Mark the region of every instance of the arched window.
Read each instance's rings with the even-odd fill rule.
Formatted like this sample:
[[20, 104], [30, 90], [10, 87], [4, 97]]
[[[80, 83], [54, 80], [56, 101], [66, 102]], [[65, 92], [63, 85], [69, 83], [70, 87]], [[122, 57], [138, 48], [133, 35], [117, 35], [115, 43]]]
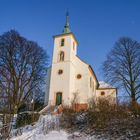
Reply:
[[63, 39], [61, 39], [61, 46], [64, 46], [65, 40]]
[[92, 78], [90, 76], [90, 89], [92, 86]]
[[63, 70], [61, 69], [60, 70], [59, 68], [58, 73], [60, 76], [63, 72]]
[[75, 43], [73, 41], [73, 50], [75, 50]]
[[92, 82], [92, 87], [93, 85], [92, 90], [93, 92], [94, 90], [94, 82]]
[[62, 50], [59, 55], [59, 61], [64, 61], [64, 52]]

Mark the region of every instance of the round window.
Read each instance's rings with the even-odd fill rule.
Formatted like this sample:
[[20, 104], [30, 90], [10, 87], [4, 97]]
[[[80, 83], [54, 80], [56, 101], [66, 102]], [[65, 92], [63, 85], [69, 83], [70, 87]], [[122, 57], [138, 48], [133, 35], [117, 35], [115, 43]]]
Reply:
[[59, 71], [58, 69], [58, 73], [60, 76], [63, 72], [63, 70], [61, 68]]
[[81, 74], [77, 74], [77, 79], [81, 79], [82, 75]]

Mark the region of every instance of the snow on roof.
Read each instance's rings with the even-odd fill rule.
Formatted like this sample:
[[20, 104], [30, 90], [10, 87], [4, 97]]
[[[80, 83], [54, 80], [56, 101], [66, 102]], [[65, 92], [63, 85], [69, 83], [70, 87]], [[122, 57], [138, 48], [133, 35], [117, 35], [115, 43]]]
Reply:
[[99, 88], [115, 88], [113, 86], [109, 84], [104, 82], [105, 81], [99, 81]]

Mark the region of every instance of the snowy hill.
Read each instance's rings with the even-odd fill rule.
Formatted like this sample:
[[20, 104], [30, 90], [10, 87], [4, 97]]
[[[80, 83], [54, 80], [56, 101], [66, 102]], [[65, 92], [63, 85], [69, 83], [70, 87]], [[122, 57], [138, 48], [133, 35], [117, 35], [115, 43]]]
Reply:
[[[61, 116], [57, 115], [53, 116], [54, 115], [43, 115], [45, 116], [40, 116], [39, 120], [38, 121], [34, 126], [28, 125], [24, 127], [17, 130], [13, 130], [12, 132], [13, 138], [10, 140], [47, 140], [45, 139], [50, 140], [59, 140], [59, 139], [63, 140], [67, 140], [68, 138], [68, 134], [65, 132], [59, 129], [59, 117]], [[18, 133], [19, 136], [14, 136]], [[21, 135], [19, 134], [22, 133]]]
[[95, 140], [95, 138], [90, 136], [84, 136], [77, 132], [73, 133], [74, 134], [69, 134], [65, 131], [60, 129], [59, 122], [59, 118], [61, 117], [60, 113], [59, 115], [41, 115], [38, 121], [34, 126], [28, 125], [17, 130], [17, 129], [12, 131], [12, 136], [11, 140]]
[[13, 140], [68, 140], [68, 134], [66, 132], [62, 131], [52, 131], [47, 134], [39, 133], [41, 134], [35, 134], [34, 131], [30, 131], [28, 132], [24, 132], [23, 135], [10, 139]]

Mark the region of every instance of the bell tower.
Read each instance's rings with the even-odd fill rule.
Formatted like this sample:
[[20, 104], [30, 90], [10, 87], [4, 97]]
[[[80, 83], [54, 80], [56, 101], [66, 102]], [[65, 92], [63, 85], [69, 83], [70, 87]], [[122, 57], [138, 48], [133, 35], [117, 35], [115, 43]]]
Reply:
[[54, 37], [54, 44], [53, 59], [53, 63], [59, 63], [63, 61], [65, 62], [66, 61], [72, 61], [72, 60], [75, 54], [76, 56], [77, 54], [77, 47], [78, 43], [73, 33], [71, 32], [68, 20], [69, 17], [67, 12], [66, 17], [66, 22], [64, 26], [64, 28], [62, 34], [56, 35]]
[[53, 37], [54, 39], [54, 46], [52, 63], [51, 72], [50, 82], [49, 97], [49, 104], [56, 105], [61, 104], [59, 103], [66, 104], [70, 104], [71, 89], [72, 90], [73, 90], [72, 85], [72, 79], [75, 79], [72, 77], [72, 73], [74, 73], [73, 63], [75, 60], [75, 59], [77, 52], [77, 47], [78, 43], [73, 33], [71, 32], [69, 24], [69, 16], [67, 12], [66, 17], [66, 21], [62, 33]]

